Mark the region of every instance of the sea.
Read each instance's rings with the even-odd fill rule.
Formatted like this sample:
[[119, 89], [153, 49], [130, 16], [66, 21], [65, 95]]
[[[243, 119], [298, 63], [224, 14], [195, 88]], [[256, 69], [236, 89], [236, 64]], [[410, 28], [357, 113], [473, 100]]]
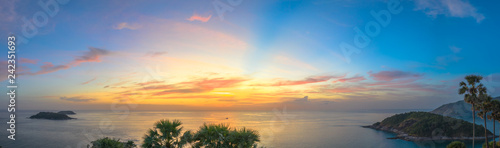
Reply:
[[[190, 130], [195, 131], [205, 123], [224, 123], [233, 128], [248, 128], [257, 130], [260, 136], [259, 146], [270, 148], [438, 148], [445, 147], [451, 141], [437, 141], [413, 142], [395, 139], [387, 139], [395, 136], [395, 134], [361, 127], [380, 121], [397, 113], [409, 112], [413, 110], [377, 110], [348, 112], [318, 111], [289, 111], [284, 108], [279, 108], [267, 111], [108, 111], [75, 111], [77, 115], [69, 115], [76, 120], [61, 120], [29, 119], [28, 117], [40, 111], [18, 111], [16, 115], [15, 140], [8, 139], [8, 127], [9, 113], [0, 111], [0, 120], [3, 128], [0, 132], [0, 147], [5, 148], [77, 148], [86, 147], [92, 141], [99, 138], [108, 137], [124, 140], [132, 140], [139, 146], [142, 142], [142, 138], [148, 129], [153, 128], [153, 124], [161, 119], [178, 120], [182, 122], [183, 130]], [[471, 147], [471, 143], [467, 142], [468, 147]], [[480, 143], [475, 147], [481, 147]]]

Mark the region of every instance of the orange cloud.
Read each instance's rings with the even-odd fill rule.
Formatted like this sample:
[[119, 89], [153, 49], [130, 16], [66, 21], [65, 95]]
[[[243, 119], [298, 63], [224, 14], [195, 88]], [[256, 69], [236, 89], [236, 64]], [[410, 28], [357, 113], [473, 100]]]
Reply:
[[247, 81], [247, 79], [239, 78], [230, 78], [226, 79], [222, 78], [214, 78], [212, 79], [207, 79], [199, 80], [184, 82], [168, 85], [153, 86], [145, 87], [145, 89], [153, 90], [166, 88], [165, 89], [164, 91], [158, 92], [153, 95], [158, 96], [170, 94], [196, 93], [199, 93], [208, 92], [213, 90], [217, 88], [223, 88], [235, 86], [238, 83], [245, 81]]
[[191, 17], [186, 20], [193, 21], [195, 21], [208, 22], [210, 19], [212, 15], [210, 15], [207, 17], [203, 17], [195, 13], [191, 16]]

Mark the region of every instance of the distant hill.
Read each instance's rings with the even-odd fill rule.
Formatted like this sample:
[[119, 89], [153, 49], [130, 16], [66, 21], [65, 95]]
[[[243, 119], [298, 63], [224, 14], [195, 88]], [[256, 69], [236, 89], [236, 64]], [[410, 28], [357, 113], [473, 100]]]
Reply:
[[72, 115], [77, 114], [75, 112], [71, 111], [61, 111], [57, 112], [57, 113], [69, 115]]
[[[441, 115], [455, 118], [462, 119], [469, 121], [472, 120], [472, 110], [471, 112], [472, 105], [465, 102], [466, 101], [461, 100], [453, 103], [445, 104], [431, 111], [431, 113], [433, 113]], [[500, 97], [496, 97], [495, 100], [500, 100]], [[476, 116], [476, 119], [480, 118]]]
[[[411, 141], [434, 140], [467, 140], [472, 139], [472, 123], [462, 120], [427, 112], [410, 112], [408, 113], [396, 114], [372, 125], [363, 127], [369, 128], [396, 133], [398, 134], [397, 137], [390, 139], [401, 139]], [[476, 139], [483, 139], [484, 137], [480, 138], [484, 133], [484, 127], [476, 124]], [[489, 130], [488, 133], [489, 135], [494, 136]]]
[[56, 113], [50, 112], [39, 112], [38, 114], [30, 116], [29, 118], [32, 119], [41, 119], [58, 120], [63, 120], [76, 119], [70, 117], [65, 114]]

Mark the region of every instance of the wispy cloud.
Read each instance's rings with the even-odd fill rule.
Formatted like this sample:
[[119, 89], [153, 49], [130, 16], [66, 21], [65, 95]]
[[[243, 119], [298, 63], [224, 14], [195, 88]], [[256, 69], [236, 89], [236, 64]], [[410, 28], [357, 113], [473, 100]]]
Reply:
[[72, 63], [76, 65], [81, 64], [79, 63], [90, 62], [101, 62], [101, 56], [109, 55], [110, 53], [109, 51], [102, 49], [93, 47], [89, 47], [89, 51], [85, 52], [84, 55], [77, 57]]
[[341, 78], [333, 81], [334, 83], [341, 82], [357, 82], [362, 81], [367, 79], [363, 76], [357, 75], [356, 76], [348, 78]]
[[217, 88], [223, 88], [235, 86], [237, 84], [241, 82], [247, 81], [249, 79], [241, 78], [214, 78], [210, 79], [203, 79], [190, 81], [167, 85], [151, 86], [146, 87], [143, 89], [153, 90], [160, 89], [164, 89], [163, 91], [155, 93], [156, 96], [161, 95], [184, 93], [199, 93], [208, 92], [213, 90]]
[[195, 13], [191, 16], [191, 17], [186, 20], [193, 21], [195, 21], [208, 22], [210, 19], [212, 15], [210, 15], [206, 17], [201, 16]]
[[123, 22], [118, 24], [114, 26], [113, 25], [113, 29], [118, 30], [126, 29], [135, 30], [141, 28], [142, 26], [138, 24], [130, 24], [126, 22]]
[[39, 70], [35, 72], [28, 72], [28, 75], [37, 75], [50, 73], [64, 69], [67, 69], [71, 67], [67, 65], [58, 65], [56, 66], [49, 62], [45, 62], [44, 65], [40, 66], [40, 70]]
[[146, 56], [151, 57], [155, 57], [160, 56], [168, 53], [166, 52], [150, 52], [146, 54]]
[[341, 76], [326, 75], [324, 76], [314, 76], [308, 77], [302, 80], [281, 80], [274, 83], [268, 84], [262, 84], [262, 86], [282, 86], [297, 85], [301, 85], [313, 83], [325, 82], [331, 79], [337, 78], [341, 78], [345, 77], [345, 75]]
[[61, 100], [69, 101], [74, 102], [89, 102], [97, 100], [97, 99], [90, 98], [76, 97], [60, 97]]
[[45, 62], [44, 65], [40, 66], [40, 70], [33, 72], [20, 73], [20, 75], [37, 75], [50, 73], [65, 69], [71, 68], [72, 67], [77, 66], [82, 63], [89, 62], [101, 62], [101, 57], [110, 54], [110, 52], [106, 50], [98, 48], [90, 47], [89, 46], [89, 51], [86, 52], [82, 55], [77, 57], [72, 61], [66, 64], [60, 65], [54, 65], [50, 62]]
[[375, 80], [380, 81], [391, 81], [396, 79], [411, 78], [417, 78], [422, 76], [424, 74], [418, 74], [410, 72], [399, 71], [395, 70], [396, 71], [382, 71], [375, 73], [370, 71], [370, 72], [367, 73]]
[[415, 0], [416, 10], [420, 10], [425, 12], [426, 14], [430, 16], [435, 17], [439, 15], [443, 15], [451, 17], [457, 17], [462, 18], [471, 17], [475, 19], [476, 19], [477, 24], [478, 23], [485, 19], [484, 15], [478, 12], [477, 8], [476, 8], [471, 4], [467, 1], [459, 0]]
[[94, 78], [80, 84], [84, 85], [89, 83], [97, 79], [97, 77], [94, 77]]
[[20, 58], [19, 62], [22, 63], [37, 64], [38, 60], [34, 59], [22, 58]]

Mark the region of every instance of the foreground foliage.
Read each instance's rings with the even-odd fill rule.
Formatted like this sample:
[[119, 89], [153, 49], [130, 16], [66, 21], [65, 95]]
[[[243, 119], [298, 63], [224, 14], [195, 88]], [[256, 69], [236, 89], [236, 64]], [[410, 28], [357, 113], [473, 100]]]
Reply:
[[91, 148], [132, 148], [136, 147], [136, 146], [133, 141], [122, 142], [121, 143], [119, 139], [113, 139], [106, 137], [91, 142], [92, 145]]
[[181, 148], [187, 146], [198, 148], [200, 147], [211, 148], [246, 148], [257, 147], [257, 144], [260, 140], [257, 131], [245, 128], [239, 129], [233, 129], [228, 126], [230, 125], [222, 124], [205, 124], [201, 126], [197, 132], [188, 131], [182, 132], [183, 127], [179, 126], [182, 124], [179, 120], [168, 121], [170, 120], [161, 120], [155, 124], [155, 128], [149, 130], [144, 137], [144, 143], [141, 147], [146, 148]]
[[466, 148], [466, 147], [465, 143], [464, 143], [460, 141], [455, 141], [453, 142], [452, 142], [445, 147], [448, 148]]

